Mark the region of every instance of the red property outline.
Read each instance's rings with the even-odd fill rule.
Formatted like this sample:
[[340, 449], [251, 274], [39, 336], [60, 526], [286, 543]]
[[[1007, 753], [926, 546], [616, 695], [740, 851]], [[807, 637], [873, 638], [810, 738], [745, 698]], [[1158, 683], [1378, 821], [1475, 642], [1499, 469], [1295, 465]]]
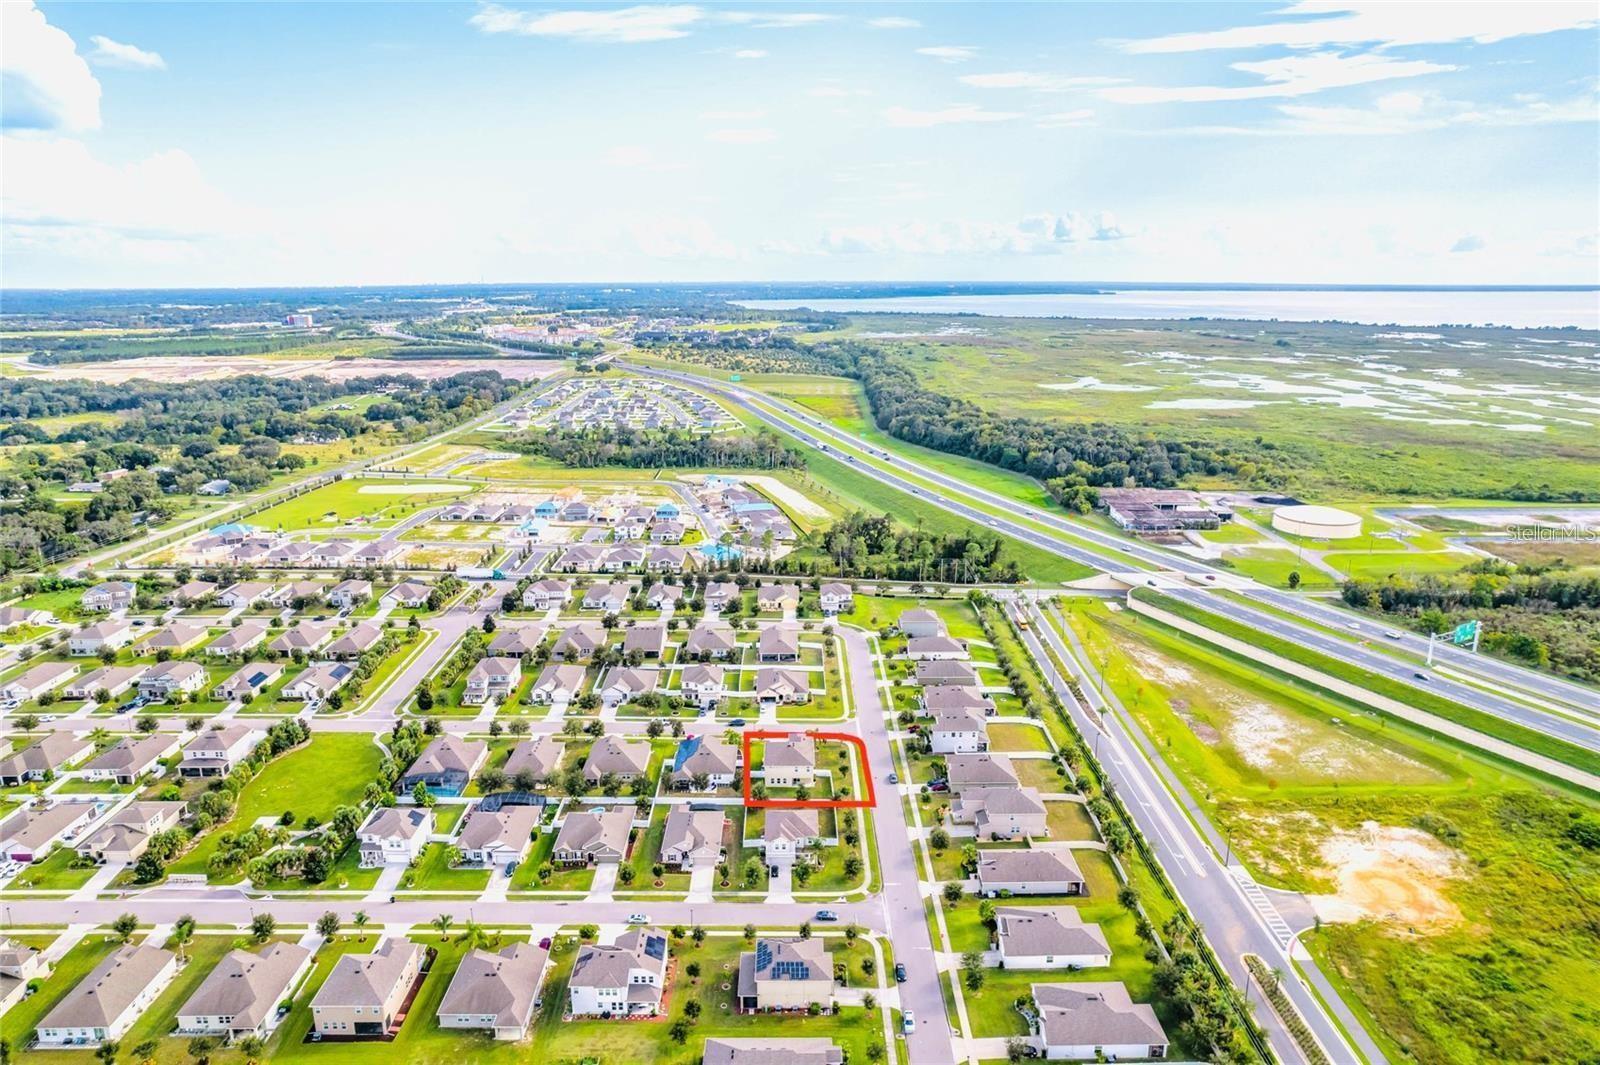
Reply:
[[861, 809], [876, 807], [875, 789], [864, 741], [858, 736], [848, 733], [805, 730], [803, 734], [815, 740], [833, 740], [849, 743], [857, 749], [866, 792], [865, 798], [859, 799], [800, 800], [796, 799], [754, 799], [751, 794], [752, 782], [751, 741], [757, 739], [785, 739], [795, 734], [795, 730], [750, 730], [743, 733], [741, 738], [743, 763], [742, 787], [744, 806], [751, 808]]

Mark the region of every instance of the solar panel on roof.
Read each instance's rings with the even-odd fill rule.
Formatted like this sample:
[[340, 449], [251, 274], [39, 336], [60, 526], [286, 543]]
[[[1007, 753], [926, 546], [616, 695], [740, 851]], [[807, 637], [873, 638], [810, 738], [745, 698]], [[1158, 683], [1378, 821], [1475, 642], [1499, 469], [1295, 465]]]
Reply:
[[756, 966], [757, 970], [765, 970], [771, 963], [772, 959], [770, 946], [766, 943], [758, 942], [756, 950]]
[[648, 936], [645, 942], [645, 953], [650, 957], [657, 959], [664, 959], [666, 950], [666, 940], [659, 936]]

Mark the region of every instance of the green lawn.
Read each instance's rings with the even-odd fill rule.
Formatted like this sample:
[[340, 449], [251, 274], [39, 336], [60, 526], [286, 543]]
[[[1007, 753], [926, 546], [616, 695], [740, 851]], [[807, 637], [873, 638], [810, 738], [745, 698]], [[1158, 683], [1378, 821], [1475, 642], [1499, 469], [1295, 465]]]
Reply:
[[426, 847], [415, 868], [407, 872], [401, 883], [401, 888], [407, 890], [450, 892], [481, 892], [489, 883], [490, 875], [488, 869], [466, 868], [453, 868], [447, 863], [449, 846], [441, 843], [432, 843]]
[[92, 932], [59, 959], [38, 993], [15, 1006], [5, 1017], [4, 1029], [13, 1046], [19, 1048], [26, 1045], [39, 1021], [96, 965], [118, 945], [114, 936]]
[[[265, 528], [289, 531], [318, 527], [329, 527], [356, 517], [365, 517], [374, 526], [390, 525], [422, 508], [447, 504], [462, 494], [475, 490], [472, 486], [458, 483], [450, 485], [450, 491], [399, 492], [400, 483], [396, 481], [347, 479], [317, 488], [248, 517], [249, 523]], [[384, 491], [361, 491], [363, 487], [381, 487]], [[417, 484], [449, 482], [431, 482], [419, 477]]]
[[1042, 727], [1021, 723], [989, 721], [986, 728], [991, 750], [1002, 752], [1047, 752], [1051, 750], [1048, 738]]
[[274, 760], [246, 786], [232, 819], [225, 825], [214, 826], [196, 845], [168, 868], [172, 873], [203, 873], [222, 832], [251, 825], [260, 817], [277, 817], [287, 810], [293, 810], [301, 823], [310, 815], [326, 821], [338, 806], [358, 802], [367, 783], [375, 777], [384, 755], [368, 734], [325, 732], [316, 734], [310, 742]]
[[96, 867], [89, 865], [75, 867], [72, 863], [78, 857], [70, 847], [60, 847], [43, 860], [31, 864], [8, 885], [11, 890], [73, 890], [79, 888], [93, 876]]

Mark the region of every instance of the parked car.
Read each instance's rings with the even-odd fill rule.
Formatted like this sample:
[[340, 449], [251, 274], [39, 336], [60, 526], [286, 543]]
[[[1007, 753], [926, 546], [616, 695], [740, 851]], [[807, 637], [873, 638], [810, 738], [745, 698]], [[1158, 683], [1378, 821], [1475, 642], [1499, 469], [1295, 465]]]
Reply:
[[896, 785], [900, 782], [897, 773], [891, 772], [887, 779], [889, 784]]
[[731, 720], [730, 725], [736, 727], [743, 727], [746, 723], [746, 719], [739, 717]]
[[894, 969], [894, 974], [897, 983], [904, 983], [907, 978], [906, 968], [903, 963], [896, 962]]
[[902, 1023], [902, 1029], [903, 1033], [908, 1035], [913, 1033], [916, 1027], [914, 1011], [908, 1009], [903, 1012]]
[[838, 922], [839, 916], [835, 911], [823, 909], [816, 912], [814, 919], [820, 922]]
[[628, 925], [642, 925], [650, 923], [647, 915], [640, 913], [633, 913], [628, 916], [627, 921]]
[[551, 937], [542, 937], [538, 945], [542, 949], [549, 950], [552, 943]]

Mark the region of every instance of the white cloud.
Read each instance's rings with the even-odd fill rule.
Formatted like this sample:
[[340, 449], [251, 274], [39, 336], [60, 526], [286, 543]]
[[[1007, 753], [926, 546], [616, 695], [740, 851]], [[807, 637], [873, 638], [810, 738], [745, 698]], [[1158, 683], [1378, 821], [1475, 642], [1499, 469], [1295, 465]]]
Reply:
[[1037, 255], [1060, 254], [1075, 246], [1118, 241], [1129, 235], [1108, 212], [1091, 215], [1072, 212], [1031, 216], [1012, 224], [960, 220], [916, 221], [893, 225], [861, 225], [832, 227], [823, 233], [815, 250], [824, 255], [905, 255], [916, 256]]
[[937, 110], [920, 110], [897, 106], [883, 110], [883, 116], [890, 126], [905, 128], [924, 128], [950, 124], [1002, 122], [1022, 117], [1020, 112], [989, 111], [973, 104], [960, 104]]
[[774, 130], [766, 128], [725, 128], [711, 131], [706, 135], [708, 139], [720, 143], [746, 145], [769, 143], [777, 139], [777, 134]]
[[956, 63], [968, 61], [976, 55], [977, 49], [971, 46], [930, 46], [916, 49], [917, 54], [934, 58], [947, 63]]
[[680, 38], [688, 35], [690, 27], [706, 18], [706, 12], [698, 6], [678, 4], [639, 6], [607, 10], [575, 10], [534, 13], [505, 8], [497, 4], [487, 2], [469, 20], [470, 24], [487, 33], [507, 33], [525, 36], [567, 38], [598, 43], [644, 43]]
[[1313, 135], [1391, 135], [1462, 126], [1497, 127], [1592, 122], [1600, 118], [1600, 101], [1593, 93], [1554, 101], [1537, 94], [1518, 94], [1511, 104], [1480, 106], [1466, 101], [1452, 100], [1436, 93], [1391, 92], [1377, 98], [1371, 107], [1282, 104], [1277, 108], [1287, 121], [1268, 128], [1275, 131]]
[[90, 37], [96, 49], [89, 57], [96, 65], [137, 70], [166, 70], [166, 62], [160, 54], [129, 44], [121, 43], [100, 35]]
[[1097, 95], [1113, 102], [1133, 104], [1228, 101], [1303, 96], [1327, 90], [1386, 80], [1414, 77], [1456, 70], [1455, 66], [1422, 60], [1403, 60], [1373, 53], [1350, 55], [1332, 52], [1292, 55], [1268, 60], [1233, 63], [1231, 69], [1258, 76], [1266, 83], [1240, 86], [1119, 86], [1100, 89]]
[[734, 57], [738, 59], [748, 60], [763, 59], [769, 56], [769, 51], [758, 49], [740, 49], [733, 53]]
[[767, 116], [767, 111], [760, 109], [750, 109], [746, 110], [717, 110], [701, 112], [699, 118], [706, 121], [719, 122], [732, 122], [736, 123], [757, 121]]
[[1593, 4], [1538, 0], [1521, 0], [1517, 3], [1483, 3], [1451, 4], [1447, 9], [1433, 3], [1392, 0], [1302, 0], [1276, 12], [1287, 20], [1220, 30], [1173, 34], [1153, 38], [1120, 42], [1123, 50], [1134, 53], [1171, 53], [1278, 46], [1303, 49], [1337, 45], [1375, 45], [1380, 48], [1468, 41], [1485, 44], [1527, 35], [1594, 27], [1600, 22]]
[[707, 220], [696, 217], [654, 216], [632, 222], [627, 229], [627, 234], [643, 255], [659, 259], [733, 259], [738, 257], [738, 249], [732, 242], [720, 236]]
[[759, 29], [780, 29], [797, 28], [819, 24], [836, 20], [838, 16], [833, 14], [813, 12], [779, 13], [762, 11], [731, 11], [717, 13], [715, 17], [720, 21], [740, 25], [744, 25]]
[[0, 55], [0, 127], [11, 129], [60, 130], [91, 130], [100, 128], [100, 85], [68, 34], [49, 24], [45, 17], [31, 2], [0, 4], [0, 33], [6, 44]]
[[833, 98], [862, 97], [872, 95], [870, 90], [859, 88], [849, 88], [835, 81], [828, 81], [815, 86], [807, 91], [807, 95], [814, 98]]
[[957, 78], [962, 83], [975, 88], [998, 89], [1024, 89], [1042, 92], [1062, 92], [1113, 85], [1125, 82], [1125, 78], [1101, 76], [1073, 76], [1021, 71], [964, 75]]
[[1456, 240], [1450, 249], [1451, 253], [1468, 253], [1480, 251], [1486, 246], [1483, 238], [1475, 234], [1466, 234]]
[[1036, 128], [1047, 129], [1077, 127], [1092, 125], [1096, 113], [1090, 109], [1076, 109], [1068, 111], [1041, 115], [1036, 119], [1035, 124]]
[[915, 19], [896, 16], [889, 16], [870, 19], [867, 23], [869, 27], [879, 29], [911, 29], [920, 28], [922, 23]]

